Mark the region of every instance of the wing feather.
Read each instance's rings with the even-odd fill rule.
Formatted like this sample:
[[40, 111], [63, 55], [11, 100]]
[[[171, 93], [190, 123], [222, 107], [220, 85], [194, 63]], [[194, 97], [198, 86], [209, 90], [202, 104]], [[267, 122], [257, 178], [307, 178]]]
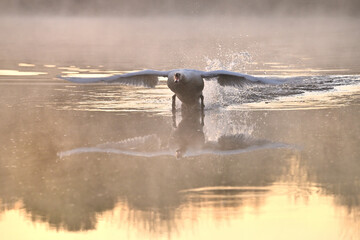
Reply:
[[118, 83], [126, 85], [144, 86], [154, 88], [158, 83], [158, 77], [164, 77], [168, 76], [169, 72], [170, 71], [144, 70], [143, 71], [133, 72], [128, 73], [124, 74], [108, 76], [104, 77], [79, 77], [63, 76], [59, 76], [59, 78], [65, 80], [77, 83], [96, 83], [100, 82], [113, 83]]
[[201, 72], [201, 76], [206, 80], [212, 80], [216, 79], [221, 86], [243, 86], [245, 85], [258, 83], [259, 84], [278, 84], [279, 82], [274, 79], [257, 77], [241, 73], [234, 72], [223, 70], [215, 70], [217, 71]]

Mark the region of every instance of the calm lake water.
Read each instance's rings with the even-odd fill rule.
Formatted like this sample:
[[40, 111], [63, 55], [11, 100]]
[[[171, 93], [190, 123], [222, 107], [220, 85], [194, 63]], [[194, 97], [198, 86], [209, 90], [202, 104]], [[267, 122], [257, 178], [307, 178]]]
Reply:
[[[62, 18], [21, 18], [1, 17], [0, 29], [0, 239], [241, 239], [360, 239], [360, 44], [360, 20], [355, 18], [215, 18]], [[189, 68], [204, 70], [224, 69], [272, 78], [281, 78], [285, 83], [278, 85], [257, 85], [240, 88], [218, 86], [215, 82], [206, 82], [204, 93], [206, 106], [204, 113], [182, 109], [178, 103], [176, 115], [171, 114], [171, 93], [166, 86], [165, 79], [160, 79], [160, 85], [153, 89], [128, 86], [96, 84], [78, 85], [60, 80], [55, 76], [69, 74], [113, 74], [148, 68], [162, 70]], [[176, 158], [176, 153], [180, 148], [184, 157]]]

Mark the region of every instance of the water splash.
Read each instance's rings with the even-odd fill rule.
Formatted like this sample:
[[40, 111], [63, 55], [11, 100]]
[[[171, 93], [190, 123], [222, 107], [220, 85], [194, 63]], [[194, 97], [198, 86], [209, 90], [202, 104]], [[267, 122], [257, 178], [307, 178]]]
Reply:
[[[253, 61], [252, 56], [249, 52], [245, 51], [241, 52], [232, 52], [218, 53], [216, 58], [205, 57], [206, 65], [205, 69], [208, 71], [217, 70], [221, 69], [231, 71], [238, 71], [243, 72], [246, 70], [246, 66], [252, 63]], [[221, 49], [221, 44], [220, 46], [220, 51]]]
[[[237, 72], [241, 72], [245, 73], [246, 67], [253, 62], [252, 55], [246, 51], [239, 52], [223, 51], [221, 44], [218, 47], [218, 52], [216, 58], [205, 57], [206, 64], [205, 71], [222, 70], [233, 71]], [[204, 90], [204, 94], [206, 97], [207, 106], [211, 109], [229, 105], [230, 102], [228, 98], [230, 96], [237, 96], [238, 99], [241, 99], [241, 96], [247, 91], [248, 87], [246, 86], [242, 88], [224, 87], [220, 86], [215, 82], [210, 82], [206, 82]]]
[[251, 136], [253, 132], [255, 127], [254, 123], [249, 122], [249, 111], [243, 111], [235, 113], [234, 112], [223, 109], [224, 110], [218, 110], [215, 112], [207, 113], [205, 119], [205, 124], [204, 131], [208, 141], [214, 141], [218, 139], [224, 135], [236, 135], [241, 134], [245, 136]]
[[[220, 86], [214, 81], [205, 83], [204, 94], [206, 98], [207, 107], [211, 109], [217, 108], [237, 106], [250, 103], [258, 103], [263, 102], [267, 103], [275, 101], [281, 97], [288, 96], [293, 96], [301, 94], [313, 94], [324, 93], [334, 90], [337, 86], [355, 85], [359, 84], [360, 79], [359, 75], [310, 75], [306, 76], [299, 76], [295, 77], [291, 76], [280, 77], [270, 76], [261, 77], [261, 78], [275, 81], [281, 84], [275, 84], [277, 85], [260, 84], [248, 85], [241, 87], [224, 87]], [[231, 71], [246, 73], [246, 67], [252, 63], [252, 57], [250, 53], [246, 51], [242, 52], [230, 52], [222, 51], [221, 45], [219, 45], [219, 52], [215, 58], [205, 57], [206, 65], [206, 70], [211, 71], [221, 69]]]

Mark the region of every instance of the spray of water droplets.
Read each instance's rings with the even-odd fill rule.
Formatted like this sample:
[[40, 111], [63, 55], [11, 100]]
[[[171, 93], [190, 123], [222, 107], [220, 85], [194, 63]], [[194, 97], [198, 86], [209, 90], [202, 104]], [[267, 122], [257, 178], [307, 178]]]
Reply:
[[[245, 73], [248, 65], [252, 63], [252, 57], [250, 53], [246, 51], [238, 52], [232, 52], [222, 51], [221, 45], [219, 45], [217, 54], [215, 58], [205, 57], [206, 65], [205, 69], [208, 71], [219, 70], [223, 70], [239, 72]], [[242, 95], [247, 93], [247, 87], [239, 88], [229, 87], [225, 87], [219, 86], [216, 81], [210, 81], [205, 83], [204, 94], [208, 100], [206, 100], [208, 108], [214, 108], [225, 107], [232, 103], [238, 104], [242, 102], [241, 97]]]
[[[246, 93], [246, 87], [244, 88], [225, 87], [221, 86], [215, 81], [207, 81], [204, 90], [204, 95], [206, 98], [207, 109], [211, 110], [216, 109], [218, 113], [214, 114], [208, 114], [205, 120], [205, 130], [208, 140], [215, 140], [224, 135], [230, 135], [239, 134], [250, 135], [253, 131], [253, 125], [246, 122], [248, 121], [247, 112], [237, 113], [235, 116], [233, 112], [226, 111], [224, 107], [225, 107], [231, 104], [237, 104], [241, 102], [241, 96]], [[241, 72], [245, 72], [246, 67], [252, 62], [252, 57], [250, 53], [246, 51], [240, 52], [229, 52], [223, 51], [220, 44], [218, 48], [218, 53], [215, 58], [205, 57], [206, 65], [205, 69], [208, 71], [219, 70], [223, 70]]]

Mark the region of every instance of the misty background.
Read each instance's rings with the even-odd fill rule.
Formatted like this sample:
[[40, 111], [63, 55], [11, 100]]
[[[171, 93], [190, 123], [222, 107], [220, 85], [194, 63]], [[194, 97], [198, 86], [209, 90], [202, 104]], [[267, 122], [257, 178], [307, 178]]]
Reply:
[[1, 0], [0, 5], [0, 66], [4, 69], [14, 69], [20, 63], [29, 63], [37, 65], [75, 66], [82, 67], [90, 66], [96, 68], [100, 66], [108, 70], [162, 69], [189, 68], [208, 70], [221, 69], [243, 72], [250, 74], [277, 74], [285, 68], [290, 73], [297, 73], [298, 69], [305, 69], [312, 74], [319, 69], [331, 73], [356, 73], [360, 72], [358, 44], [360, 37], [360, 20], [359, 16], [360, 0], [295, 0], [291, 1], [279, 0], [215, 0], [180, 1], [174, 0], [154, 0], [150, 1], [140, 0], [129, 1], [121, 0], [64, 0], [60, 1], [50, 0]]
[[304, 15], [315, 13], [319, 13], [329, 15], [347, 15], [358, 16], [360, 8], [360, 1], [356, 0], [294, 0], [290, 1], [284, 0], [220, 0], [185, 0], [181, 1], [177, 0], [135, 0], [131, 1], [125, 0], [64, 0], [60, 1], [56, 0], [2, 0], [0, 3], [0, 12], [3, 14], [46, 14], [69, 15], [104, 15], [123, 16], [136, 15], [141, 16], [158, 14], [171, 16], [178, 15], [208, 15], [221, 14], [236, 15], [240, 14], [244, 15], [263, 14]]

